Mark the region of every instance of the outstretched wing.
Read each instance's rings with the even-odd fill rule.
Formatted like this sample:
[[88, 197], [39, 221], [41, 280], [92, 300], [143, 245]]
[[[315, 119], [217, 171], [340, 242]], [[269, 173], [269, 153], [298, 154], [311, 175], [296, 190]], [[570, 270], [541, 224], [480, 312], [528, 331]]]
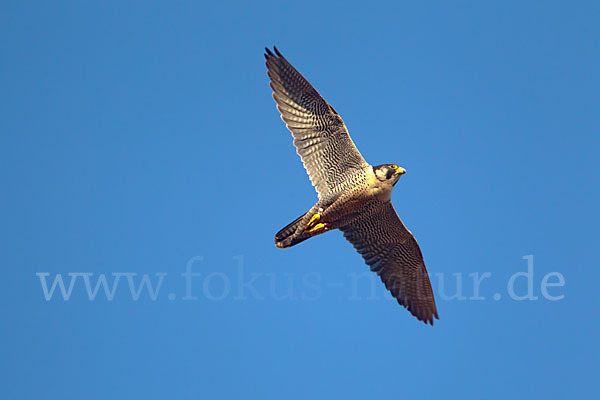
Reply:
[[294, 138], [293, 142], [308, 174], [320, 198], [325, 198], [328, 194], [344, 190], [349, 181], [348, 177], [356, 173], [362, 174], [364, 170], [368, 165], [354, 144], [341, 117], [336, 112], [297, 70], [274, 48], [275, 54], [267, 48], [265, 56], [270, 85], [273, 90], [273, 96], [283, 119]]
[[346, 239], [351, 242], [373, 271], [378, 274], [386, 287], [401, 305], [405, 307], [419, 320], [433, 325], [433, 317], [439, 319], [430, 282], [421, 251], [414, 237], [403, 224], [397, 215], [391, 203], [371, 202], [365, 208], [358, 219], [350, 224], [341, 228]]

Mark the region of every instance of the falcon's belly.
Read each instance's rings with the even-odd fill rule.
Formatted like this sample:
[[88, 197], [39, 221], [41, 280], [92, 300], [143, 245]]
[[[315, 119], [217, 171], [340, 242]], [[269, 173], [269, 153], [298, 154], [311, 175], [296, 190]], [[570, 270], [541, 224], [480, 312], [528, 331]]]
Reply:
[[363, 172], [354, 176], [351, 183], [347, 187], [353, 188], [344, 192], [331, 204], [324, 209], [323, 216], [324, 220], [328, 222], [331, 229], [335, 229], [348, 224], [358, 217], [365, 206], [374, 202], [385, 203], [390, 201], [391, 195], [392, 187], [379, 180], [374, 174], [372, 166], [369, 165]]

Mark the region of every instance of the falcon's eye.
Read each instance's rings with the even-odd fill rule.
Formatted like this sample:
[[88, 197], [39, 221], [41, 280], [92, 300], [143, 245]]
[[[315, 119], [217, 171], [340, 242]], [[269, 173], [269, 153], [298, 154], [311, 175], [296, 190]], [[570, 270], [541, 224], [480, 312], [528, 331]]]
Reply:
[[389, 168], [396, 169], [398, 169], [398, 166], [394, 164], [390, 165], [389, 164]]

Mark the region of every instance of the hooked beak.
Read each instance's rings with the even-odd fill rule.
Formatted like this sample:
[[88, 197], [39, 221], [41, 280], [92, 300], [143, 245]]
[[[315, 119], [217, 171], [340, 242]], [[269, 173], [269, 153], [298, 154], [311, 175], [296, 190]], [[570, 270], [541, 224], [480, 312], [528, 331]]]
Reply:
[[406, 173], [406, 171], [405, 169], [401, 167], [397, 167], [395, 170], [395, 178], [392, 185], [395, 186], [398, 181], [399, 181], [400, 177]]

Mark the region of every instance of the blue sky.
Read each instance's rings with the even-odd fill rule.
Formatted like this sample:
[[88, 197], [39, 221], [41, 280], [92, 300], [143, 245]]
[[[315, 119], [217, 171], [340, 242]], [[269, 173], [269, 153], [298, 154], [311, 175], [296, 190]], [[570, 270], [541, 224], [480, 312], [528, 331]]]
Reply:
[[[597, 256], [600, 59], [600, 7], [592, 2], [339, 2], [4, 2], [0, 8], [0, 102], [1, 256], [2, 398], [120, 399], [287, 398], [445, 398], [476, 399], [597, 397], [598, 330], [596, 283], [600, 277]], [[396, 304], [339, 232], [329, 233], [285, 251], [275, 248], [272, 235], [314, 204], [316, 197], [273, 102], [265, 70], [262, 48], [275, 44], [341, 114], [364, 157], [372, 164], [397, 163], [407, 169], [391, 197], [398, 213], [420, 242], [436, 295], [440, 317], [434, 327], [425, 326]], [[85, 282], [93, 289], [102, 275], [115, 290], [108, 298], [101, 287], [91, 301]], [[58, 275], [72, 291], [65, 301], [58, 286], [47, 294]], [[535, 300], [515, 300], [527, 293], [529, 276]], [[476, 296], [472, 277], [485, 277]], [[145, 275], [155, 292], [139, 287]], [[545, 275], [548, 283], [565, 284], [541, 290]], [[463, 301], [455, 297], [458, 281]]]

